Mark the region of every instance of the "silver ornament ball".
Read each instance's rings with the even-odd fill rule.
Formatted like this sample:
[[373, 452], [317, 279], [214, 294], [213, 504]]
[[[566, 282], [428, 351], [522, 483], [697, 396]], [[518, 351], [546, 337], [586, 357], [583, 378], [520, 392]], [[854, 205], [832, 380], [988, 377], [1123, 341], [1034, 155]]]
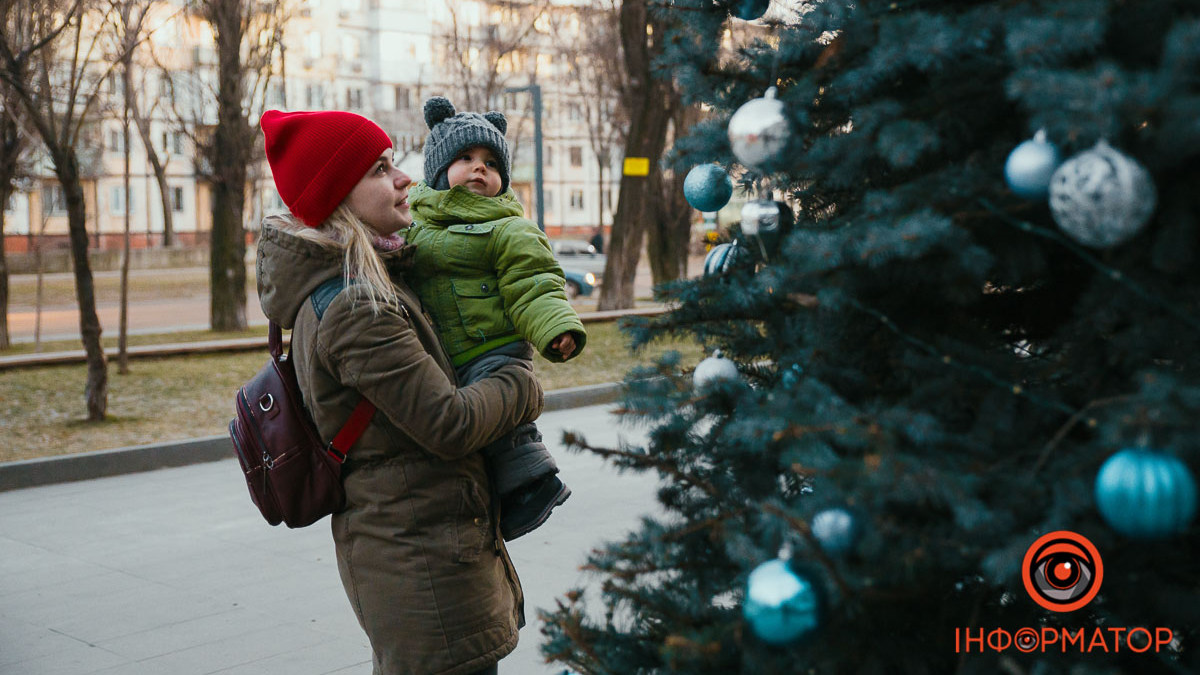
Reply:
[[1052, 176], [1049, 192], [1049, 203], [1054, 220], [1067, 235], [1083, 245], [1098, 248], [1112, 247], [1130, 239], [1144, 227], [1154, 213], [1157, 198], [1155, 186], [1149, 172], [1136, 160], [1120, 152], [1101, 139], [1092, 149], [1082, 152], [1061, 165]]
[[786, 560], [774, 559], [763, 563], [754, 569], [748, 577], [743, 613], [754, 634], [766, 642], [776, 645], [785, 645], [816, 629], [819, 624], [819, 604], [816, 590], [809, 580], [793, 571]]
[[773, 86], [768, 89], [763, 97], [751, 100], [741, 106], [730, 119], [727, 130], [733, 153], [743, 165], [762, 170], [769, 170], [777, 165], [787, 145], [791, 134], [783, 103], [776, 99], [777, 90]]
[[1033, 139], [1022, 142], [1009, 155], [1006, 162], [1004, 172], [1007, 183], [1014, 193], [1024, 198], [1033, 200], [1045, 198], [1048, 193], [1052, 175], [1061, 163], [1061, 158], [1057, 146], [1047, 141], [1045, 130], [1039, 130]]

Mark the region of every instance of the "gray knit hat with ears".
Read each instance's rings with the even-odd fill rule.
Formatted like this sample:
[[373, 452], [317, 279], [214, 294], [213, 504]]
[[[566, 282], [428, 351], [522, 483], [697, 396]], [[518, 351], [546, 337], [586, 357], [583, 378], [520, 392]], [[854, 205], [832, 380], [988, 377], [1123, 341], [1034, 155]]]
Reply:
[[497, 158], [501, 180], [501, 195], [509, 188], [510, 162], [507, 142], [504, 137], [507, 127], [507, 120], [501, 112], [490, 111], [483, 114], [468, 112], [457, 113], [448, 99], [436, 95], [426, 101], [423, 108], [425, 120], [431, 131], [424, 145], [424, 170], [426, 183], [436, 189], [450, 189], [445, 171], [466, 147], [484, 146], [489, 148]]

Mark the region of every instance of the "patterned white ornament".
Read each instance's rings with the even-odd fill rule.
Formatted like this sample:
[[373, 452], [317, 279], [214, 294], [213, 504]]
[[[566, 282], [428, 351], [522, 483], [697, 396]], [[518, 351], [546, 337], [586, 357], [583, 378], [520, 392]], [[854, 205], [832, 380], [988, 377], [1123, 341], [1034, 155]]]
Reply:
[[1052, 175], [1049, 192], [1049, 203], [1053, 217], [1062, 230], [1077, 242], [1090, 247], [1105, 248], [1123, 243], [1138, 233], [1150, 219], [1156, 207], [1156, 190], [1149, 172], [1136, 160], [1114, 149], [1101, 139], [1092, 149], [1082, 152], [1061, 165]]

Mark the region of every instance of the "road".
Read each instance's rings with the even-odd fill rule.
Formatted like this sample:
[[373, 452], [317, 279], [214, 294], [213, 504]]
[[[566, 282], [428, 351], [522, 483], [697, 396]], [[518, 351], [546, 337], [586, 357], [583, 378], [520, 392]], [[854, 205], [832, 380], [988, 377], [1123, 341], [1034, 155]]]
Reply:
[[[128, 330], [130, 334], [156, 333], [187, 330], [205, 330], [209, 328], [210, 304], [208, 294], [204, 293], [194, 296], [140, 301], [129, 304]], [[41, 340], [79, 340], [79, 312], [75, 305], [44, 307], [41, 318]], [[36, 312], [26, 307], [8, 313], [9, 332], [13, 343], [26, 343], [35, 341]], [[116, 336], [119, 323], [119, 305], [115, 303], [102, 303], [96, 307], [105, 336]], [[639, 267], [635, 282], [635, 297], [647, 297], [651, 295], [651, 277], [648, 265], [644, 261]], [[247, 296], [247, 321], [252, 326], [266, 324], [256, 293], [251, 291]], [[143, 278], [167, 277], [176, 270], [132, 270], [131, 275]], [[574, 303], [578, 312], [594, 310], [597, 295], [580, 299]], [[689, 271], [695, 272], [701, 269], [703, 257], [689, 259]], [[94, 277], [116, 276], [120, 273], [115, 272], [96, 272]], [[67, 279], [72, 277], [68, 274], [46, 276]]]

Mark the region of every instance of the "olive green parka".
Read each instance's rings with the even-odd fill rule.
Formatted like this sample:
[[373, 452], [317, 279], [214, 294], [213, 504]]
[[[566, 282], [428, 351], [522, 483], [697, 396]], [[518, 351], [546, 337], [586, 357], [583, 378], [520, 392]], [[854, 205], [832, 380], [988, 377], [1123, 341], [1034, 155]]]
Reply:
[[512, 365], [475, 384], [457, 389], [454, 372], [429, 320], [402, 275], [412, 248], [382, 254], [401, 302], [374, 314], [357, 284], [340, 291], [318, 319], [309, 296], [321, 282], [342, 274], [342, 252], [299, 238], [268, 217], [258, 247], [257, 276], [260, 299], [266, 317], [292, 330], [292, 352], [304, 399], [324, 439], [333, 438], [363, 395], [378, 407], [365, 433], [350, 451], [343, 470], [348, 506], [331, 519], [339, 570], [349, 600], [372, 645], [376, 675], [427, 674], [459, 675], [491, 666], [515, 647], [523, 615], [520, 583], [498, 532], [497, 507], [479, 448], [540, 413], [544, 396], [531, 371]]

